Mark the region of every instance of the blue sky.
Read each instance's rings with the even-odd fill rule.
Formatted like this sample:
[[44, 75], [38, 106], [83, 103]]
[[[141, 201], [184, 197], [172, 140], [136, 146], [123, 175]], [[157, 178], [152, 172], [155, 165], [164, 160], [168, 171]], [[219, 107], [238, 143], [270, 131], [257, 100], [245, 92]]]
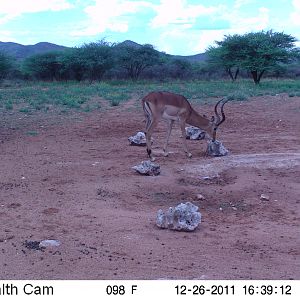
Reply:
[[[290, 34], [300, 40], [300, 0], [230, 0], [226, 1], [208, 0], [157, 0], [151, 1], [143, 0], [8, 0], [0, 0], [0, 42], [15, 42], [27, 45], [45, 41], [67, 46], [79, 46], [84, 43], [99, 40], [103, 38], [110, 42], [121, 42], [125, 40], [131, 40], [143, 44], [148, 43], [154, 45], [157, 50], [164, 51], [171, 54], [186, 55], [201, 53], [216, 40], [222, 40], [224, 35], [272, 29]], [[299, 41], [296, 46], [300, 46]]]

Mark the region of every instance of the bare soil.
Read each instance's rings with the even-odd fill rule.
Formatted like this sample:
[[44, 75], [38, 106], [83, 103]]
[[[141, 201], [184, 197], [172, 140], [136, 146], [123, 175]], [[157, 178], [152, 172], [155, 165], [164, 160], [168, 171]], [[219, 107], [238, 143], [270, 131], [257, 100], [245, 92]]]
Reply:
[[[71, 116], [10, 114], [2, 117], [0, 132], [1, 143], [0, 196], [0, 279], [300, 279], [300, 237], [299, 233], [300, 217], [300, 98], [279, 95], [253, 98], [246, 102], [231, 102], [226, 105], [227, 119], [218, 133], [218, 137], [230, 152], [229, 156], [219, 158], [205, 157], [206, 141], [187, 141], [193, 156], [190, 160], [185, 157], [179, 136], [179, 127], [175, 128], [171, 136], [169, 157], [163, 157], [161, 149], [166, 133], [166, 124], [161, 123], [154, 135], [154, 150], [162, 170], [162, 174], [156, 177], [138, 175], [131, 167], [147, 159], [145, 147], [129, 146], [128, 137], [144, 129], [143, 114], [139, 103], [134, 99], [124, 105], [90, 113], [77, 113]], [[159, 209], [164, 209], [189, 200], [199, 207], [203, 221], [194, 232], [178, 232], [160, 229], [155, 224], [156, 214]], [[55, 239], [61, 242], [59, 247], [39, 248], [37, 242], [45, 239]], [[209, 116], [212, 112], [212, 104], [194, 107]], [[260, 199], [261, 194], [269, 195], [269, 200]], [[199, 199], [198, 194], [204, 195], [205, 199]]]

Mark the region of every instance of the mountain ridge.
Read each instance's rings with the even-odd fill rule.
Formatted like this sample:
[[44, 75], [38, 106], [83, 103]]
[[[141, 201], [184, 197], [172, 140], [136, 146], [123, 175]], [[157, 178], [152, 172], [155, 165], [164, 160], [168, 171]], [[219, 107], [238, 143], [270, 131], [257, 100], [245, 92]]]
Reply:
[[[15, 58], [19, 61], [24, 59], [32, 55], [45, 53], [51, 51], [60, 51], [71, 47], [68, 47], [47, 42], [40, 42], [33, 45], [25, 45], [13, 42], [0, 42], [0, 52], [3, 52]], [[166, 54], [174, 58], [183, 59], [187, 60], [191, 62], [202, 61], [206, 60], [206, 53], [200, 53], [198, 54], [185, 56], [181, 55], [176, 55]], [[141, 47], [142, 45], [130, 40], [126, 40], [118, 44], [118, 45], [122, 46]], [[164, 52], [159, 51], [162, 53]]]
[[40, 42], [36, 44], [32, 45], [23, 45], [18, 43], [10, 42], [1, 42], [0, 40], [0, 51], [1, 51], [17, 59], [18, 60], [22, 60], [32, 55], [36, 54], [40, 54], [51, 51], [60, 51], [68, 48], [68, 47], [57, 45], [52, 43], [44, 42]]

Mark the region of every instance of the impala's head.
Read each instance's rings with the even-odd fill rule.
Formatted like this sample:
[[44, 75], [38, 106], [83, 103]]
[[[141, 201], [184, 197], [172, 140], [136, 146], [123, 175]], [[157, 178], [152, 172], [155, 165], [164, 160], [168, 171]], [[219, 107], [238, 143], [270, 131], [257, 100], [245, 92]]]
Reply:
[[[224, 105], [230, 100], [228, 99], [223, 98], [217, 102], [214, 108], [215, 116], [213, 116], [211, 117], [209, 129], [208, 128], [207, 133], [211, 136], [213, 141], [217, 140], [216, 139], [216, 133], [218, 128], [225, 120]], [[218, 106], [221, 104], [220, 110], [221, 114], [221, 116], [218, 112]]]

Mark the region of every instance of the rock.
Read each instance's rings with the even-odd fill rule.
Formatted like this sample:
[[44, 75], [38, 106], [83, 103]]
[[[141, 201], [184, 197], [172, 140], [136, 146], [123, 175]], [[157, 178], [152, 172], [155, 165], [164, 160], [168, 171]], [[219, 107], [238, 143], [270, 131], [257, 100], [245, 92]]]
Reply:
[[197, 140], [201, 140], [205, 138], [205, 132], [198, 128], [193, 126], [190, 126], [185, 128], [186, 134], [186, 139]]
[[198, 194], [196, 195], [197, 199], [198, 200], [205, 200], [205, 198], [202, 194]]
[[157, 226], [161, 228], [182, 231], [193, 231], [198, 225], [201, 221], [201, 215], [199, 211], [197, 206], [196, 206], [190, 202], [185, 202], [187, 203], [182, 203], [173, 208], [174, 207], [170, 207], [165, 213], [160, 209], [157, 214], [156, 222]]
[[61, 245], [61, 242], [57, 240], [44, 240], [39, 243], [39, 247], [57, 247]]
[[147, 161], [142, 161], [139, 165], [132, 167], [135, 170], [139, 173], [143, 175], [145, 175], [156, 176], [160, 174], [160, 167], [159, 165], [154, 163], [149, 160]]
[[207, 155], [212, 156], [224, 156], [228, 154], [229, 152], [223, 145], [220, 141], [217, 140], [213, 141], [212, 140], [208, 142], [207, 151]]
[[146, 137], [144, 132], [137, 132], [137, 134], [128, 138], [128, 139], [130, 143], [130, 145], [137, 146], [146, 146]]
[[261, 200], [265, 201], [269, 201], [270, 197], [269, 196], [265, 194], [261, 194], [260, 197]]

